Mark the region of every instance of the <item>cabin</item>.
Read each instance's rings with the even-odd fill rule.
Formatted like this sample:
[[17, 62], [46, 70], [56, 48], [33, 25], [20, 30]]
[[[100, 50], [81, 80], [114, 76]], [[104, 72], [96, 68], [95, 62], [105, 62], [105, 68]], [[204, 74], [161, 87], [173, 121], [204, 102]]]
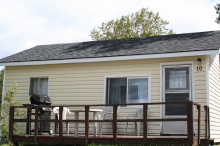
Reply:
[[[104, 105], [97, 108], [112, 110], [115, 108], [107, 105], [121, 105], [117, 112], [117, 119], [125, 119], [124, 122], [118, 122], [116, 130], [117, 135], [128, 135], [136, 135], [141, 136], [145, 135], [143, 128], [147, 129], [147, 134], [155, 136], [183, 136], [187, 134], [187, 121], [156, 121], [147, 123], [147, 128], [141, 121], [140, 126], [140, 133], [137, 133], [137, 125], [132, 121], [128, 122], [128, 127], [125, 121], [129, 114], [133, 114], [131, 119], [147, 118], [144, 116], [139, 116], [137, 111], [143, 110], [143, 103], [149, 103], [146, 115], [148, 119], [154, 119], [187, 118], [188, 111], [186, 104], [149, 104], [151, 103], [186, 102], [196, 103], [192, 108], [196, 109], [191, 111], [192, 117], [200, 119], [198, 123], [194, 121], [192, 128], [195, 136], [208, 137], [216, 142], [220, 142], [220, 96], [219, 63], [220, 31], [210, 31], [206, 32], [201, 32], [169, 35], [146, 37], [100, 41], [94, 41], [63, 44], [39, 45], [4, 58], [0, 59], [0, 66], [5, 66], [3, 90], [10, 88], [14, 80], [18, 84], [17, 88], [22, 91], [15, 96], [15, 101], [20, 101], [24, 104], [30, 103], [30, 96], [34, 93], [46, 95], [50, 97], [53, 105], [66, 107], [72, 109], [67, 105]], [[102, 135], [112, 135], [112, 127], [110, 122], [103, 124]], [[76, 124], [69, 122], [69, 133], [75, 133], [76, 129]], [[84, 133], [85, 124], [79, 124], [76, 130], [80, 133]], [[26, 123], [20, 123], [19, 129], [25, 131], [26, 127]], [[201, 107], [200, 113], [196, 108], [197, 103]], [[67, 113], [67, 118], [72, 119], [73, 115]], [[84, 118], [86, 114], [82, 113], [78, 118]], [[92, 129], [92, 124], [89, 124], [89, 130]], [[55, 129], [52, 123], [50, 128]], [[64, 133], [67, 130], [64, 125]]]

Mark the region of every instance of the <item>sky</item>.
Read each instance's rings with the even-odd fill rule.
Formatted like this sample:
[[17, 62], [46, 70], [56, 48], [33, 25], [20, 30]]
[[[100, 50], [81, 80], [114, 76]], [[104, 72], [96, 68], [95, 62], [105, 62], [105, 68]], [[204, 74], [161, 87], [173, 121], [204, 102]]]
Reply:
[[[92, 41], [89, 35], [90, 31], [94, 28], [101, 25], [102, 22], [106, 22], [134, 12], [140, 11], [143, 7], [155, 13], [159, 12], [159, 16], [170, 23], [166, 28], [173, 29], [176, 34], [207, 31], [220, 30], [220, 25], [216, 24], [215, 20], [217, 16], [214, 7], [220, 0], [79, 0], [11, 0], [0, 0], [0, 59], [22, 51], [33, 47], [37, 45], [66, 43], [70, 43], [88, 41]], [[4, 68], [0, 65], [0, 69]]]

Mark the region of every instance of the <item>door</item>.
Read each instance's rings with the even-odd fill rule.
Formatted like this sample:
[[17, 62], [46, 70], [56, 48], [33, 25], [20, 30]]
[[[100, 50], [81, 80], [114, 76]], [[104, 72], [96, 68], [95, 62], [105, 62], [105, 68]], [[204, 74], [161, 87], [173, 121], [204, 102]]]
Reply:
[[[163, 66], [163, 102], [184, 102], [192, 100], [191, 91], [192, 85], [191, 87], [192, 77], [192, 73], [191, 65], [176, 65], [174, 66]], [[163, 105], [162, 112], [163, 110], [162, 114], [163, 118], [186, 118], [187, 116], [187, 105], [185, 104], [172, 104], [168, 105]], [[187, 121], [173, 121], [169, 122], [163, 122], [162, 127], [162, 134], [187, 134]]]

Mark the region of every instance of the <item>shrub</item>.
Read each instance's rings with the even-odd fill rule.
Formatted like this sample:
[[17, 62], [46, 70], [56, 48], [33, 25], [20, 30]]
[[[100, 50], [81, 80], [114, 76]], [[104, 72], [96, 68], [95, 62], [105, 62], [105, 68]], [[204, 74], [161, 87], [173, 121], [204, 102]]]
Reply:
[[[1, 142], [2, 143], [11, 145], [13, 143], [9, 141], [9, 136], [8, 138], [9, 132], [9, 114], [10, 106], [14, 106], [22, 104], [20, 103], [22, 102], [18, 102], [14, 100], [14, 95], [20, 92], [16, 87], [18, 87], [17, 86], [16, 82], [14, 82], [12, 87], [8, 89], [4, 92], [4, 96], [3, 105], [1, 108], [1, 112], [0, 119], [1, 122], [0, 129], [2, 137]], [[21, 109], [15, 108], [14, 112], [14, 116], [18, 118], [23, 116], [24, 114]], [[14, 134], [18, 134], [20, 132], [16, 123], [14, 123], [14, 127], [13, 132]]]

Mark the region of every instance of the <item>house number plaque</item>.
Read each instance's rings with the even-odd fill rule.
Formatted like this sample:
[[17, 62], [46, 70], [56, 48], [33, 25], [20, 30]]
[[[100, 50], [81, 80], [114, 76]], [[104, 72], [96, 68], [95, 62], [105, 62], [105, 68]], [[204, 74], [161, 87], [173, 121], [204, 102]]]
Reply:
[[202, 71], [202, 66], [197, 66], [197, 71]]

